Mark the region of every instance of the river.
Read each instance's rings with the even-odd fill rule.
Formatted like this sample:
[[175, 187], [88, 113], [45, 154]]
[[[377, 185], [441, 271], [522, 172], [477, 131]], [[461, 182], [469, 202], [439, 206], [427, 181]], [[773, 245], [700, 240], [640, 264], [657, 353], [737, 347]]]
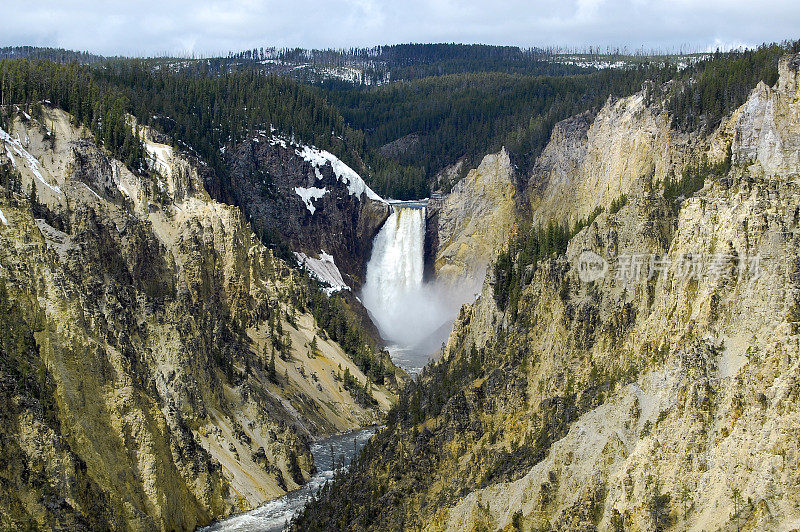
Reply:
[[308, 483], [278, 499], [268, 502], [254, 510], [227, 518], [200, 530], [202, 532], [234, 531], [253, 532], [278, 532], [283, 530], [294, 515], [300, 511], [311, 497], [329, 480], [334, 477], [334, 467], [343, 463], [346, 468], [376, 431], [376, 427], [363, 429], [335, 435], [315, 442], [311, 446], [317, 471]]
[[[415, 378], [437, 352], [450, 333], [453, 320], [465, 299], [463, 294], [454, 294], [452, 288], [424, 282], [424, 248], [427, 200], [413, 202], [393, 202], [391, 215], [375, 238], [361, 298], [384, 338], [390, 342], [389, 351], [394, 362]], [[334, 465], [339, 464], [343, 457], [345, 468], [375, 432], [374, 427], [330, 437], [314, 443], [311, 449], [318, 471], [306, 485], [299, 489], [246, 513], [236, 515], [205, 528], [203, 532], [230, 531], [281, 531], [323, 485], [334, 476]]]

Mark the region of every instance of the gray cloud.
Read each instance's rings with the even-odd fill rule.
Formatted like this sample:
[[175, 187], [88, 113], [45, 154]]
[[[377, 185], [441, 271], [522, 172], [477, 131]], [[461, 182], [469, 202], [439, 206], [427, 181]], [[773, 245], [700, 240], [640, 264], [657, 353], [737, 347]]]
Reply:
[[411, 0], [403, 2], [387, 0], [312, 0], [120, 1], [52, 0], [38, 1], [4, 0], [0, 12], [0, 45], [30, 44], [84, 50], [105, 54], [146, 55], [168, 53], [214, 54], [262, 46], [343, 47], [408, 42], [475, 42], [529, 46], [578, 46], [599, 45], [692, 50], [755, 44], [800, 37], [800, 4], [793, 0], [660, 0], [567, 0], [563, 1], [483, 0]]

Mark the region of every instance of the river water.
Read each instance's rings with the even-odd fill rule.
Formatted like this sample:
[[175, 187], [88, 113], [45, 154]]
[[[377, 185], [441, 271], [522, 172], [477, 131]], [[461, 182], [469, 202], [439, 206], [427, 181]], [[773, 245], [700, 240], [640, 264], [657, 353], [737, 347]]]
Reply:
[[416, 378], [421, 372], [425, 365], [436, 357], [439, 354], [433, 350], [427, 350], [414, 347], [410, 347], [397, 345], [389, 345], [388, 349], [393, 363], [407, 372], [412, 378]]
[[372, 427], [340, 434], [317, 441], [311, 445], [317, 472], [308, 483], [278, 499], [268, 502], [254, 510], [225, 519], [200, 530], [204, 532], [232, 531], [255, 532], [278, 532], [283, 530], [294, 515], [300, 511], [311, 497], [329, 480], [333, 478], [336, 466], [348, 467], [352, 460], [374, 434], [377, 428]]

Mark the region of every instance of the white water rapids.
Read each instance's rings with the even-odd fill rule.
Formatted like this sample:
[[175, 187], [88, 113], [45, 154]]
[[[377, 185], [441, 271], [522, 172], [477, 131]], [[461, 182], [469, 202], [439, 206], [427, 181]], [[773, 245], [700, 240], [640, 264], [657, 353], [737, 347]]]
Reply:
[[199, 532], [281, 532], [291, 520], [319, 490], [327, 482], [333, 478], [337, 468], [346, 468], [376, 431], [376, 426], [335, 435], [312, 444], [311, 448], [317, 472], [304, 486], [278, 499], [270, 501], [251, 511], [230, 517], [199, 530]]

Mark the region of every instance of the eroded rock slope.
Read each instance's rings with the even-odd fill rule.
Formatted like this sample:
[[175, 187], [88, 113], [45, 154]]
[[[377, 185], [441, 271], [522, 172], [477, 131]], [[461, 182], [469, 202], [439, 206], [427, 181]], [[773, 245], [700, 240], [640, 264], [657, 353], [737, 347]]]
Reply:
[[[532, 264], [515, 255], [516, 265], [523, 268], [521, 294], [513, 308], [498, 309], [490, 273], [480, 298], [460, 314], [442, 359], [428, 369], [349, 474], [324, 493], [298, 523], [298, 529], [322, 529], [331, 524], [357, 529], [501, 530], [794, 530], [799, 524], [800, 360], [798, 285], [800, 237], [800, 104], [798, 60], [794, 55], [781, 61], [776, 87], [757, 86], [746, 103], [706, 139], [670, 131], [669, 122], [634, 97], [610, 103], [593, 118], [586, 115], [561, 124], [530, 182], [532, 216], [578, 219], [625, 193], [628, 202], [602, 213], [570, 240], [566, 250]], [[704, 159], [709, 161], [701, 188], [664, 186], [667, 175], [679, 181]], [[593, 154], [593, 145], [609, 147], [604, 158]], [[559, 212], [558, 204], [578, 208], [575, 215]]]
[[[12, 108], [3, 109], [11, 125], [0, 133], [0, 164], [16, 185], [0, 188], [0, 436], [0, 528], [188, 530], [234, 511], [251, 508], [302, 484], [314, 470], [309, 438], [377, 422], [393, 398], [385, 388], [371, 385], [345, 352], [321, 331], [303, 305], [310, 286], [259, 242], [239, 209], [213, 201], [203, 187], [204, 163], [185, 159], [142, 129], [150, 167], [133, 172], [106, 154], [88, 134], [57, 109], [46, 109], [40, 121]], [[345, 370], [352, 378], [347, 389], [342, 381]]]

